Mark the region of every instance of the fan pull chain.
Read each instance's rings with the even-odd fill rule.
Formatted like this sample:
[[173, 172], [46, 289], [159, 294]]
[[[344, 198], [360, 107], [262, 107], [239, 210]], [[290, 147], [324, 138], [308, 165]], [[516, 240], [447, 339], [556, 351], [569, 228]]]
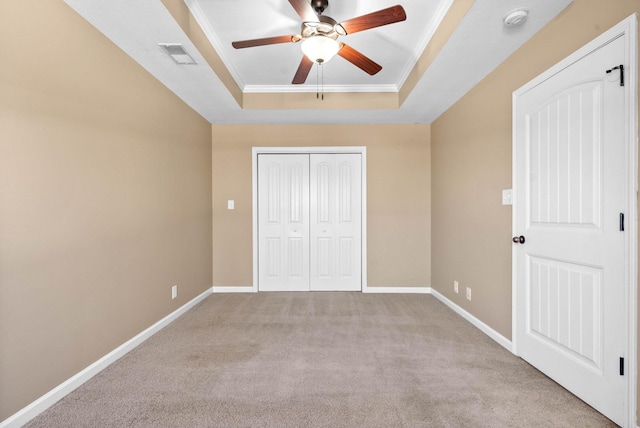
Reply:
[[324, 98], [324, 71], [323, 62], [321, 65], [322, 70], [321, 75], [321, 99], [323, 102]]
[[[316, 93], [316, 98], [319, 99], [324, 100], [324, 72], [323, 63], [317, 63], [316, 74], [317, 74], [316, 79], [316, 84], [317, 88]], [[322, 69], [322, 71], [320, 74], [320, 69]]]

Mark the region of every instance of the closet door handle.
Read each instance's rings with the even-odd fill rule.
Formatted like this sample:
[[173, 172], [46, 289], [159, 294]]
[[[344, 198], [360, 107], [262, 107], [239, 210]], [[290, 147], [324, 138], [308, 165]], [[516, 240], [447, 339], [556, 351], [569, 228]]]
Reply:
[[523, 244], [525, 243], [525, 237], [523, 236], [516, 236], [512, 238], [512, 240], [514, 243], [518, 243]]

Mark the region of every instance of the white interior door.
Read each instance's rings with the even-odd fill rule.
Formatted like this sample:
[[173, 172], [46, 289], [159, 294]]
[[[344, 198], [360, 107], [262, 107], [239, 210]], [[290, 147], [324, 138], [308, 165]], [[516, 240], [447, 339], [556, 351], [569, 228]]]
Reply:
[[312, 154], [310, 172], [310, 220], [311, 232], [310, 265], [311, 269], [310, 282], [310, 290], [356, 291], [361, 289], [361, 154]]
[[362, 154], [340, 153], [326, 154], [259, 154], [257, 174], [258, 232], [258, 290], [263, 291], [356, 291], [362, 288]]
[[514, 173], [514, 273], [515, 282], [517, 329], [514, 333], [519, 355], [618, 424], [624, 424], [627, 381], [625, 377], [628, 327], [625, 268], [627, 257], [620, 216], [627, 213], [627, 172], [625, 126], [625, 86], [620, 85], [620, 69], [607, 70], [624, 63], [625, 38], [620, 37], [584, 57], [518, 97], [515, 106]]
[[301, 154], [271, 155], [258, 155], [258, 207], [259, 249], [258, 265], [259, 273], [259, 289], [263, 291], [308, 291], [309, 287], [309, 155]]

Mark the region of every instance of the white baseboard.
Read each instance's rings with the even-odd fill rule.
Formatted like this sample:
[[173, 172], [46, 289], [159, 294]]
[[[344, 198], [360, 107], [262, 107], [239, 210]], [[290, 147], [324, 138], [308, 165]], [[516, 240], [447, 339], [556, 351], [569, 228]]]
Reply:
[[362, 293], [397, 293], [412, 294], [431, 294], [431, 288], [429, 287], [419, 286], [421, 287], [367, 287], [363, 288]]
[[0, 423], [0, 428], [8, 428], [21, 427], [64, 397], [73, 391], [114, 362], [138, 346], [154, 334], [176, 319], [212, 293], [212, 289], [210, 288], [178, 309], [129, 340], [53, 389], [5, 420]]
[[257, 292], [257, 289], [253, 289], [255, 288], [251, 286], [236, 286], [218, 287], [214, 286], [213, 289], [213, 293], [250, 293]]
[[436, 290], [431, 287], [431, 294], [468, 321], [510, 352], [513, 352], [513, 345], [511, 341], [503, 336], [499, 333], [450, 300]]
[[[361, 291], [364, 293], [410, 293], [429, 294], [431, 291], [430, 287], [366, 287]], [[251, 286], [235, 286], [219, 287], [213, 286], [213, 293], [251, 293], [259, 291]]]
[[[364, 293], [409, 293], [428, 294], [432, 291], [430, 287], [419, 286], [421, 287], [364, 287], [362, 291]], [[213, 293], [248, 293], [257, 292], [258, 290], [251, 286], [227, 286], [225, 287], [213, 286]]]

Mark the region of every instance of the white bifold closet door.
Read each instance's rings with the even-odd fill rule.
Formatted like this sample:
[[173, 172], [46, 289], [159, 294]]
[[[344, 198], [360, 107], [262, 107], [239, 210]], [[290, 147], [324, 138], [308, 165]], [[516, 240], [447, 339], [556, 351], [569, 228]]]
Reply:
[[258, 287], [260, 291], [298, 291], [319, 290], [352, 291], [361, 290], [361, 197], [361, 154], [259, 154], [258, 159]]
[[311, 165], [310, 172], [310, 257], [311, 261], [310, 290], [335, 290], [354, 291], [361, 290], [361, 154], [312, 154], [310, 161]]
[[258, 157], [258, 212], [259, 242], [258, 247], [259, 291], [309, 291], [309, 154], [262, 155]]

